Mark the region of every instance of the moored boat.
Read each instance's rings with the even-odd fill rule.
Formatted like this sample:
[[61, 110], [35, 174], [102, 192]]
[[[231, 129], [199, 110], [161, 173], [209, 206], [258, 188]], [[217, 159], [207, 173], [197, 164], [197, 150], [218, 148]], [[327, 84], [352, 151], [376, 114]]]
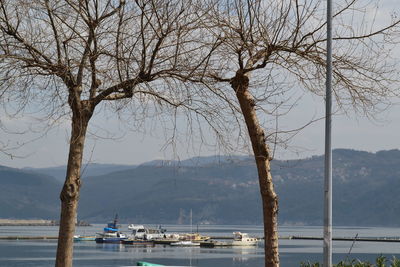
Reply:
[[258, 238], [254, 237], [250, 237], [247, 233], [235, 232], [234, 233], [234, 239], [232, 242], [232, 246], [254, 246], [258, 244]]
[[233, 241], [223, 241], [211, 240], [203, 242], [200, 242], [200, 246], [203, 247], [218, 247], [239, 246], [254, 246], [258, 244], [259, 239], [255, 237], [249, 237], [247, 233], [235, 232], [233, 234], [234, 236]]
[[132, 230], [131, 234], [129, 234], [129, 237], [133, 239], [139, 239], [150, 240], [161, 239], [166, 237], [165, 233], [166, 229], [161, 228], [161, 225], [157, 228], [153, 228], [145, 227], [144, 225], [140, 225], [130, 224], [128, 227], [129, 230]]
[[118, 216], [116, 215], [113, 221], [113, 222], [107, 224], [107, 225], [108, 226], [103, 229], [103, 233], [97, 233], [95, 241], [97, 242], [95, 243], [121, 243], [122, 240], [127, 239], [126, 235], [119, 231], [117, 223], [118, 221]]

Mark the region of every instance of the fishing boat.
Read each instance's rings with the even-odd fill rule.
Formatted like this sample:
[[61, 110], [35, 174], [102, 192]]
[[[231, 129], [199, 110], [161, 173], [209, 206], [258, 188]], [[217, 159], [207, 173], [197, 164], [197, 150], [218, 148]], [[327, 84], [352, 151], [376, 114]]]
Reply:
[[122, 240], [127, 239], [127, 236], [119, 231], [117, 223], [118, 221], [118, 215], [116, 215], [113, 221], [113, 222], [107, 224], [107, 225], [108, 226], [103, 229], [103, 233], [97, 233], [96, 237], [95, 239], [96, 243], [121, 243]]

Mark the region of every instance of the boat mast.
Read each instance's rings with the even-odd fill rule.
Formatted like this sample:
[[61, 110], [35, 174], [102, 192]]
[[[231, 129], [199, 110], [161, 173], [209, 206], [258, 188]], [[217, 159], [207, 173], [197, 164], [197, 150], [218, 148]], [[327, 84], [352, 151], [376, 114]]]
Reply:
[[193, 233], [192, 226], [192, 209], [190, 209], [190, 233]]

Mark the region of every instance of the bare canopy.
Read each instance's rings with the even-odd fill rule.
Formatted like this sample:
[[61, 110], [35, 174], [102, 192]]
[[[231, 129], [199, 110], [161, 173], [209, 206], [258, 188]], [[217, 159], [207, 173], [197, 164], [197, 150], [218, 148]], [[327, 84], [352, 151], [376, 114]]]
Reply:
[[[322, 97], [325, 91], [326, 49], [326, 15], [324, 1], [316, 0], [261, 1], [233, 0], [219, 1], [209, 0], [204, 22], [212, 35], [222, 41], [210, 58], [210, 67], [205, 75], [191, 78], [192, 81], [206, 83], [208, 87], [228, 95], [226, 99], [239, 104], [245, 123], [257, 166], [260, 189], [263, 204], [265, 255], [265, 266], [272, 267], [279, 266], [277, 225], [278, 219], [278, 197], [275, 192], [270, 163], [277, 140], [280, 128], [268, 128], [259, 120], [270, 122], [276, 120], [277, 114], [290, 110], [292, 106], [289, 95], [299, 89]], [[356, 110], [372, 116], [384, 105], [390, 102], [390, 97], [399, 93], [393, 89], [398, 85], [397, 62], [391, 57], [392, 50], [399, 41], [399, 20], [394, 16], [383, 25], [379, 25], [374, 18], [374, 13], [368, 14], [369, 10], [378, 11], [371, 6], [366, 5], [364, 1], [352, 0], [348, 1], [335, 1], [334, 20], [333, 84], [335, 100], [339, 107], [345, 110], [350, 106]]]
[[159, 106], [163, 103], [175, 108], [193, 102], [187, 90], [179, 80], [183, 80], [197, 71], [203, 71], [213, 47], [208, 46], [211, 39], [207, 39], [206, 48], [200, 32], [193, 34], [193, 30], [200, 28], [198, 17], [203, 15], [196, 8], [195, 1], [165, 0], [109, 1], [88, 0], [82, 1], [58, 0], [0, 0], [0, 74], [2, 82], [0, 86], [3, 104], [19, 103], [22, 112], [24, 106], [36, 100], [53, 119], [66, 114], [71, 115], [71, 136], [66, 178], [61, 194], [61, 213], [56, 266], [72, 266], [73, 236], [75, 229], [75, 220], [81, 182], [80, 178], [83, 152], [88, 125], [96, 107], [102, 102], [129, 99], [137, 112], [149, 102]]

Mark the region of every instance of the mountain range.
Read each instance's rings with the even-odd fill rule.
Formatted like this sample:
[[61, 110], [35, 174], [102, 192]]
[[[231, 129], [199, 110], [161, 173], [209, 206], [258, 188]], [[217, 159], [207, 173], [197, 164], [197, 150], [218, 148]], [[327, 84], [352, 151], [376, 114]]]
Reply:
[[[190, 209], [193, 215], [193, 224], [262, 224], [261, 203], [255, 163], [251, 157], [240, 156], [230, 157], [199, 157], [180, 162], [170, 161], [154, 161], [136, 166], [101, 164], [90, 164], [82, 175], [82, 184], [78, 215], [79, 219], [95, 223], [102, 223], [109, 220], [118, 212], [121, 222], [129, 223], [152, 223], [159, 224], [172, 223], [189, 224]], [[374, 153], [344, 149], [335, 149], [333, 153], [333, 224], [351, 226], [400, 226], [400, 195], [398, 191], [400, 184], [400, 150], [381, 151]], [[273, 160], [272, 165], [272, 172], [276, 190], [279, 197], [279, 224], [284, 225], [302, 224], [311, 225], [322, 225], [323, 203], [324, 156], [314, 156], [300, 160]], [[26, 219], [30, 218], [55, 219], [59, 217], [59, 195], [66, 166], [36, 169], [31, 168], [17, 169], [0, 166], [0, 218]]]

